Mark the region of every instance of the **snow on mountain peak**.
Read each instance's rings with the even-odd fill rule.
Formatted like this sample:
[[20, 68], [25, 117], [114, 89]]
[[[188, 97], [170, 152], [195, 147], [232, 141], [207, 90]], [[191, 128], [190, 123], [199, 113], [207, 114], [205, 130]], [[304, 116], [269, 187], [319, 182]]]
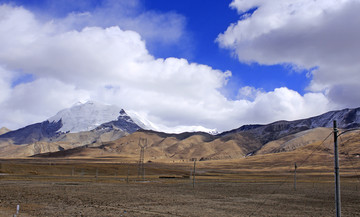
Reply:
[[144, 129], [148, 130], [152, 130], [160, 132], [171, 133], [195, 132], [203, 132], [215, 135], [219, 134], [219, 133], [216, 129], [212, 129], [206, 128], [202, 126], [182, 126], [170, 127], [160, 124], [155, 124], [154, 122], [150, 121], [148, 116], [144, 113], [140, 113], [130, 110], [129, 109], [128, 113], [134, 122], [139, 126]]
[[62, 127], [57, 132], [66, 132], [77, 133], [77, 132], [93, 130], [94, 129], [102, 124], [107, 123], [112, 121], [121, 120], [138, 125], [140, 128], [170, 133], [195, 132], [206, 132], [214, 135], [218, 133], [215, 129], [210, 129], [200, 126], [184, 126], [168, 127], [161, 124], [156, 124], [150, 121], [146, 115], [131, 111], [126, 112], [118, 106], [112, 105], [108, 105], [100, 103], [93, 101], [89, 101], [84, 103], [80, 102], [76, 103], [71, 107], [60, 111], [54, 116], [47, 120], [51, 123], [58, 122], [61, 120]]
[[77, 103], [70, 108], [64, 109], [59, 112], [54, 116], [48, 119], [49, 122], [58, 122], [60, 119], [62, 122], [62, 126], [58, 131], [65, 132], [73, 132], [88, 131], [94, 129], [100, 125], [104, 123], [112, 121], [117, 120], [119, 116], [126, 116], [125, 111], [118, 107], [114, 105], [107, 105], [92, 101], [89, 101], [85, 103]]

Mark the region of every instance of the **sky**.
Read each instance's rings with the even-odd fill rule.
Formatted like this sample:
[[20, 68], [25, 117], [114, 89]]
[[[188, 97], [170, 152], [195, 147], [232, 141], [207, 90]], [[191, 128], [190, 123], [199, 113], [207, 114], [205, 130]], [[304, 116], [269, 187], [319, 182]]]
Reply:
[[156, 130], [171, 132], [204, 129], [223, 131], [230, 130], [246, 124], [264, 124], [279, 120], [293, 120], [318, 115], [331, 110], [360, 107], [360, 40], [360, 0], [226, 0], [220, 1], [178, 0], [102, 0], [56, 0], [0, 0], [0, 113], [0, 126], [15, 129], [34, 123], [46, 120], [62, 109], [70, 107], [76, 103], [90, 100], [120, 106], [129, 112], [151, 122]]

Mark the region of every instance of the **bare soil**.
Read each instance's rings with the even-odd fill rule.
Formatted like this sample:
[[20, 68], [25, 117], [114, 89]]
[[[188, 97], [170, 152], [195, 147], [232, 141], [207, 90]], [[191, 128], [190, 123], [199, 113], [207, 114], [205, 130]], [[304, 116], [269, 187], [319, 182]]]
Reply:
[[[20, 204], [20, 213], [16, 217], [50, 216], [146, 216], [280, 216], [335, 216], [333, 175], [330, 168], [323, 168], [312, 165], [299, 170], [297, 176], [297, 188], [294, 190], [293, 174], [289, 168], [282, 165], [266, 169], [266, 163], [257, 169], [258, 163], [244, 167], [246, 162], [242, 161], [241, 167], [230, 167], [227, 162], [197, 162], [196, 182], [194, 187], [190, 174], [193, 164], [163, 164], [147, 163], [145, 180], [137, 177], [137, 164], [129, 164], [115, 163], [113, 159], [107, 161], [103, 159], [92, 160], [60, 159], [56, 160], [26, 159], [13, 160], [0, 160], [0, 216], [13, 216], [16, 211], [16, 206]], [[360, 216], [360, 187], [359, 174], [353, 172], [349, 171], [342, 172], [341, 184], [342, 216]]]
[[[101, 183], [67, 182], [7, 181], [2, 181], [0, 185], [0, 212], [15, 213], [16, 205], [20, 204], [20, 216], [334, 216], [334, 197], [331, 184], [324, 184], [300, 183], [296, 192], [287, 184], [279, 188], [279, 183], [252, 183], [210, 182], [197, 183], [194, 189], [190, 183], [155, 183], [151, 182], [145, 183]], [[360, 197], [354, 186], [347, 184], [342, 190], [342, 216], [360, 216]]]

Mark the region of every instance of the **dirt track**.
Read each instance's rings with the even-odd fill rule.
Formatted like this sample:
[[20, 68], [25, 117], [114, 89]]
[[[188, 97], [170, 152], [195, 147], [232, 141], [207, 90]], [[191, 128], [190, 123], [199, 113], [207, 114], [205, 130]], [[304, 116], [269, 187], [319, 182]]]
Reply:
[[[293, 191], [291, 183], [287, 183], [280, 186], [279, 183], [237, 183], [225, 182], [221, 183], [211, 182], [199, 182], [193, 190], [191, 182], [173, 183], [152, 182], [144, 183], [105, 183], [83, 182], [50, 182], [28, 181], [0, 181], [0, 214], [3, 215], [16, 212], [16, 204], [20, 204], [20, 216], [28, 216], [251, 216], [299, 216], [334, 216], [334, 208], [332, 184], [310, 183], [299, 183], [297, 191]], [[356, 184], [345, 184], [342, 190], [343, 216], [360, 216], [360, 193], [356, 191]]]

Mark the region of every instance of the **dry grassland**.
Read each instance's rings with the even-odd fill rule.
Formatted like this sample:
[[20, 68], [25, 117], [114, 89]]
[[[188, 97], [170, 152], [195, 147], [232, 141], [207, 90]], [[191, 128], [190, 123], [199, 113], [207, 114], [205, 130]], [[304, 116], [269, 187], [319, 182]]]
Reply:
[[[332, 158], [322, 152], [316, 154], [308, 161], [299, 167], [297, 173], [297, 188], [295, 192], [294, 188], [293, 163], [302, 161], [295, 152], [256, 156], [237, 160], [205, 161], [197, 162], [196, 181], [194, 189], [190, 175], [193, 163], [159, 163], [153, 162], [145, 164], [146, 176], [145, 181], [138, 177], [137, 169], [138, 165], [123, 158], [105, 158], [89, 159], [85, 158], [69, 159], [1, 159], [0, 175], [0, 216], [12, 216], [16, 209], [16, 205], [20, 203], [20, 212], [19, 217], [36, 216], [334, 216], [334, 200]], [[342, 212], [343, 216], [360, 216], [360, 173], [360, 160], [354, 157], [350, 162], [342, 155], [341, 167], [341, 182]]]

